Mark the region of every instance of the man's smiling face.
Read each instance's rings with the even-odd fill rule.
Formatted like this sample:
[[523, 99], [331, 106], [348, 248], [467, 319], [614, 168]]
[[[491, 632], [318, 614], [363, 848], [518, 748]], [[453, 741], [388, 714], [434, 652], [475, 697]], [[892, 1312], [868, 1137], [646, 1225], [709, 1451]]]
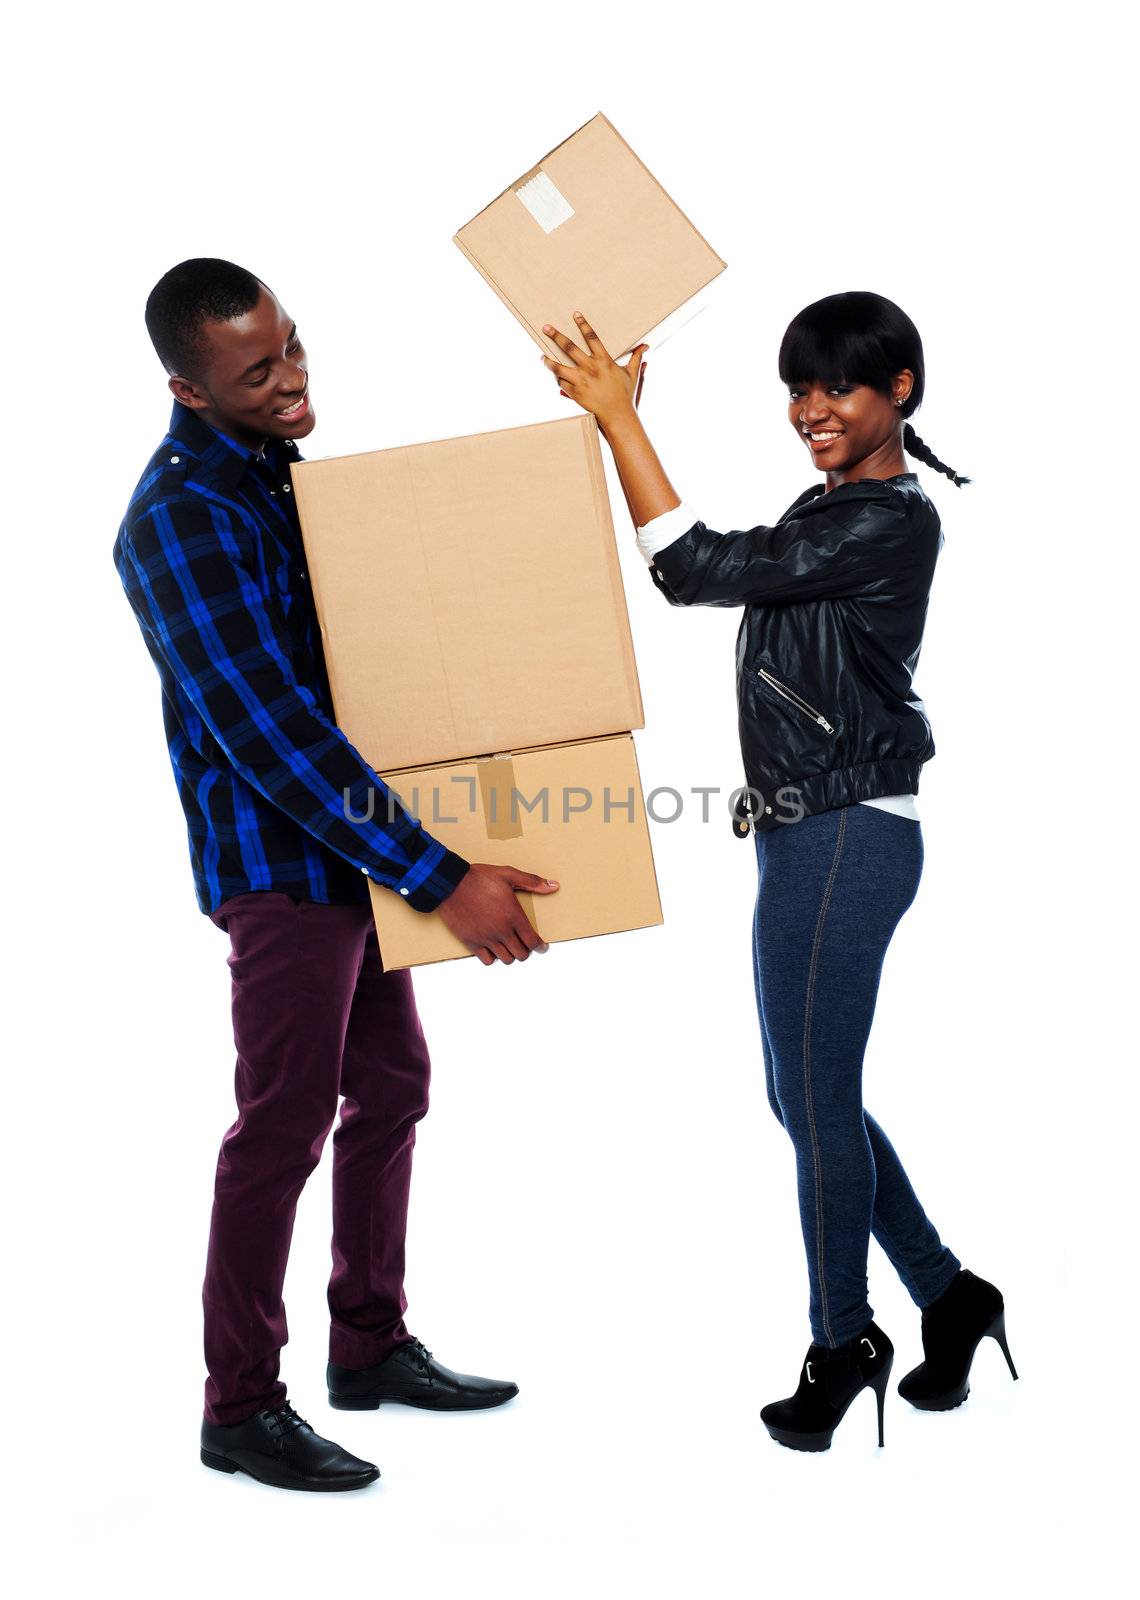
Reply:
[[307, 358], [295, 325], [274, 296], [264, 285], [253, 308], [231, 320], [209, 320], [202, 325], [202, 343], [194, 377], [172, 376], [168, 384], [175, 397], [220, 430], [256, 448], [267, 439], [299, 439], [311, 433], [316, 421], [308, 390]]

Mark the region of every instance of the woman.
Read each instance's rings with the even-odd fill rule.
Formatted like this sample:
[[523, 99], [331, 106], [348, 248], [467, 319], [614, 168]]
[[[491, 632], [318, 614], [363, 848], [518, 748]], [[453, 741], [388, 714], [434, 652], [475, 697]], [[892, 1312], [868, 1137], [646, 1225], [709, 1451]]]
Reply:
[[760, 871], [753, 929], [754, 974], [768, 1097], [795, 1148], [800, 1213], [809, 1269], [811, 1342], [794, 1396], [766, 1405], [761, 1414], [772, 1438], [795, 1449], [824, 1451], [853, 1398], [868, 1386], [876, 1391], [879, 1445], [893, 1350], [867, 1299], [867, 1256], [873, 1232], [920, 1311], [924, 1361], [901, 1380], [898, 1391], [917, 1408], [942, 1411], [963, 1403], [975, 1349], [986, 1335], [996, 1338], [1016, 1379], [1005, 1338], [1003, 1297], [996, 1287], [963, 1268], [927, 1218], [887, 1136], [862, 1106], [862, 1066], [883, 960], [893, 931], [917, 892], [924, 845], [915, 802], [921, 766], [935, 751], [924, 705], [912, 689], [933, 572], [943, 539], [937, 512], [904, 459], [904, 450], [960, 485], [967, 482], [936, 458], [906, 422], [924, 398], [924, 362], [919, 332], [899, 307], [875, 293], [853, 292], [828, 296], [804, 309], [788, 327], [778, 358], [790, 423], [827, 479], [805, 491], [773, 526], [722, 534], [711, 531], [675, 493], [642, 426], [634, 403], [646, 346], [638, 346], [623, 367], [612, 360], [580, 313], [574, 315], [585, 348], [547, 324], [567, 362], [542, 357], [563, 392], [593, 414], [611, 447], [651, 576], [670, 603], [744, 606], [737, 644], [739, 718], [747, 786], [733, 812], [736, 830], [754, 837]]

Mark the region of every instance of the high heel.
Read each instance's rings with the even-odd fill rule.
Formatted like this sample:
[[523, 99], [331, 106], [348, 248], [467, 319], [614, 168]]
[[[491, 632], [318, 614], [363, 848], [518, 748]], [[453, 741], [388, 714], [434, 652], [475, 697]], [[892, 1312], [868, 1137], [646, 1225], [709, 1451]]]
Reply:
[[872, 1381], [872, 1386], [876, 1394], [878, 1427], [878, 1444], [881, 1449], [884, 1445], [884, 1413], [885, 1399], [893, 1358], [886, 1363], [880, 1375]]
[[974, 1356], [983, 1338], [992, 1337], [999, 1344], [1013, 1379], [1018, 1378], [1006, 1338], [1004, 1300], [998, 1288], [963, 1268], [945, 1292], [922, 1311], [922, 1337], [924, 1360], [899, 1380], [898, 1393], [918, 1409], [936, 1411], [954, 1409], [965, 1401], [969, 1393], [969, 1378]]
[[1018, 1377], [1008, 1346], [1005, 1330], [1004, 1308], [993, 1324], [986, 1330], [987, 1334], [995, 1339], [1002, 1351], [1012, 1377], [1016, 1381]]
[[884, 1331], [872, 1321], [859, 1336], [836, 1348], [811, 1344], [805, 1359], [796, 1393], [792, 1397], [767, 1404], [760, 1415], [771, 1437], [788, 1448], [816, 1452], [829, 1449], [834, 1431], [857, 1395], [869, 1387], [875, 1391], [879, 1447], [884, 1445], [884, 1408], [887, 1387], [894, 1356], [893, 1346]]

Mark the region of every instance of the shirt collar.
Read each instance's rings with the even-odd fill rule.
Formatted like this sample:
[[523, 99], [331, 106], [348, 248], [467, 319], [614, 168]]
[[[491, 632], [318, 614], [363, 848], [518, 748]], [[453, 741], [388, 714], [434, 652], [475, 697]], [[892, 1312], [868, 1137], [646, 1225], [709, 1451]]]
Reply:
[[302, 459], [294, 440], [266, 440], [263, 458], [249, 446], [205, 422], [196, 411], [176, 400], [173, 405], [168, 436], [197, 461], [199, 472], [212, 477], [230, 489], [237, 487], [251, 463], [261, 461], [273, 468], [275, 451], [283, 452], [286, 461]]

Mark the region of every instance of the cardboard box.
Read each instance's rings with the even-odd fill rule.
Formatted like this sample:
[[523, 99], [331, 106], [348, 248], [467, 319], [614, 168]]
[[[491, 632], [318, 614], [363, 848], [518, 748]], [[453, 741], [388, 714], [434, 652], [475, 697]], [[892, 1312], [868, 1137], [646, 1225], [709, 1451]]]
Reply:
[[338, 724], [377, 772], [642, 728], [643, 711], [596, 422], [583, 414], [541, 424], [357, 455], [294, 463], [292, 476]]
[[[542, 424], [352, 456], [294, 463], [292, 476], [337, 724], [431, 834], [470, 860], [513, 865], [560, 881], [551, 896], [520, 895], [528, 916], [549, 943], [651, 925], [662, 919], [631, 728], [643, 726], [642, 706], [596, 424], [584, 414]], [[388, 888], [369, 884], [384, 965], [394, 969], [471, 955], [437, 916], [416, 912]]]
[[[544, 939], [550, 943], [659, 924], [663, 921], [632, 735], [628, 734], [380, 775], [430, 832], [468, 860], [514, 866], [556, 880], [561, 887], [551, 895], [518, 894], [522, 908]], [[385, 887], [369, 884], [383, 962], [388, 970], [465, 957], [471, 954], [438, 916], [418, 913]]]
[[726, 268], [723, 262], [602, 113], [597, 114], [455, 233], [453, 239], [547, 355], [564, 360], [563, 352], [540, 330], [546, 321], [574, 337], [573, 310], [583, 311], [613, 358], [624, 355]]

